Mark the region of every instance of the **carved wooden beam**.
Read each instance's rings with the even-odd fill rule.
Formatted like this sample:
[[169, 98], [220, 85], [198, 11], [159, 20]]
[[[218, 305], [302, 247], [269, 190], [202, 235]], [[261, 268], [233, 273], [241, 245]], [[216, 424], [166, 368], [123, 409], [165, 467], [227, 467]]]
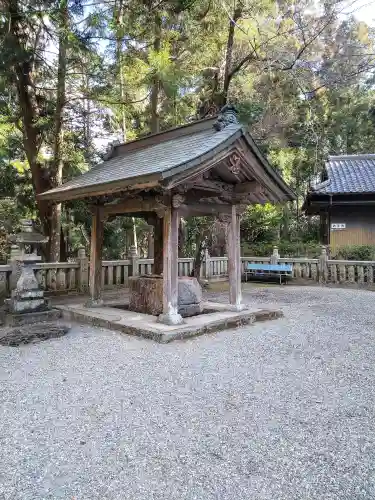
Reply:
[[180, 215], [184, 217], [193, 216], [216, 215], [221, 213], [230, 214], [231, 212], [231, 205], [219, 204], [210, 204], [200, 203], [198, 204], [180, 205], [179, 210]]
[[229, 193], [233, 192], [234, 186], [230, 184], [223, 182], [210, 179], [204, 179], [203, 176], [199, 176], [199, 177], [191, 180], [178, 186], [177, 189], [180, 193], [187, 193], [192, 190], [196, 193], [203, 193], [201, 196], [213, 193], [216, 194]]
[[145, 198], [140, 197], [130, 198], [129, 199], [120, 201], [116, 203], [105, 205], [103, 208], [104, 213], [106, 216], [110, 215], [127, 213], [146, 212], [155, 212], [159, 215], [162, 211], [166, 209], [168, 201], [165, 197], [161, 196], [157, 196], [153, 197], [149, 197]]

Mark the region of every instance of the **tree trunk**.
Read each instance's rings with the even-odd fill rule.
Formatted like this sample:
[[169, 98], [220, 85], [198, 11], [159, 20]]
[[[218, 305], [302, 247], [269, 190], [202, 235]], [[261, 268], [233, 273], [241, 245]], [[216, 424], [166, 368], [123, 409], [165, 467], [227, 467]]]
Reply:
[[[54, 120], [54, 135], [55, 133], [53, 152], [53, 161], [51, 173], [51, 181], [54, 187], [62, 184], [63, 166], [62, 150], [63, 140], [63, 113], [66, 97], [67, 42], [68, 11], [67, 0], [61, 0], [60, 4], [59, 21], [59, 45], [58, 62], [57, 85], [57, 93], [56, 108]], [[49, 252], [49, 260], [56, 262], [60, 260], [61, 229], [61, 204], [54, 204], [51, 210], [51, 214]]]
[[64, 232], [62, 226], [60, 229], [60, 261], [62, 262], [66, 262], [68, 259], [68, 253], [69, 255], [68, 246], [68, 241], [65, 237]]
[[[23, 131], [23, 143], [25, 152], [31, 171], [34, 190], [36, 195], [57, 186], [61, 182], [62, 164], [61, 153], [62, 137], [62, 112], [65, 102], [66, 48], [67, 35], [66, 31], [68, 19], [67, 0], [61, 0], [60, 7], [61, 22], [60, 26], [59, 45], [58, 92], [55, 119], [55, 132], [54, 155], [51, 171], [48, 171], [38, 159], [39, 151], [43, 141], [42, 131], [39, 127], [41, 113], [39, 109], [32, 72], [34, 68], [30, 60], [34, 57], [26, 45], [29, 36], [27, 24], [23, 18], [23, 10], [19, 8], [17, 0], [9, 0], [7, 4], [9, 21], [7, 39], [5, 43], [10, 45], [6, 48], [13, 54], [12, 63], [18, 98]], [[61, 208], [51, 206], [50, 202], [37, 200], [38, 210], [44, 234], [50, 238], [49, 251], [49, 260], [58, 260], [60, 247], [60, 214]]]
[[[38, 159], [38, 155], [42, 140], [42, 133], [38, 126], [39, 116], [39, 109], [35, 93], [35, 87], [32, 77], [32, 65], [30, 62], [30, 55], [25, 46], [25, 42], [28, 38], [27, 30], [22, 23], [22, 13], [19, 9], [17, 0], [9, 0], [8, 4], [8, 36], [4, 43], [8, 45], [7, 50], [12, 52], [13, 56], [11, 63], [14, 69], [14, 79], [16, 85], [23, 130], [23, 143], [25, 152], [30, 168], [34, 190], [37, 195], [53, 187], [49, 176]], [[44, 234], [50, 237], [51, 205], [47, 202], [36, 199], [40, 218]]]
[[[158, 133], [160, 130], [160, 119], [158, 110], [159, 102], [160, 80], [159, 75], [155, 69], [155, 73], [153, 77], [151, 92], [150, 97], [151, 119], [150, 125], [151, 133]], [[158, 13], [155, 16], [155, 34], [153, 47], [155, 52], [160, 52], [161, 42], [161, 19]]]
[[[224, 65], [224, 69], [223, 73], [218, 71], [211, 77], [210, 88], [210, 96], [199, 106], [198, 113], [198, 118], [204, 118], [207, 116], [217, 114], [220, 110], [227, 102], [229, 89], [233, 74], [232, 70], [234, 39], [236, 22], [241, 18], [243, 8], [240, 1], [239, 6], [235, 6], [233, 15], [229, 22]], [[218, 66], [223, 66], [219, 61]]]
[[121, 111], [121, 126], [122, 138], [124, 142], [126, 142], [127, 134], [126, 120], [125, 103], [125, 83], [123, 67], [122, 60], [122, 44], [124, 33], [123, 34], [124, 18], [124, 9], [123, 0], [119, 0], [116, 6], [116, 13], [115, 17], [117, 29], [116, 34], [116, 53], [117, 63], [119, 70], [119, 86], [121, 103], [120, 107]]
[[132, 228], [133, 240], [133, 244], [138, 256], [138, 248], [137, 231], [136, 222], [135, 217], [132, 217]]
[[280, 235], [283, 240], [288, 240], [289, 238], [289, 231], [290, 215], [290, 211], [289, 207], [286, 203], [283, 208], [283, 213], [280, 230]]
[[184, 254], [186, 241], [186, 223], [184, 219], [180, 218], [179, 226], [178, 245], [178, 256], [183, 258]]
[[147, 238], [147, 258], [149, 259], [153, 259], [154, 257], [154, 227], [153, 225], [149, 225], [148, 229]]
[[226, 50], [225, 65], [224, 74], [223, 87], [222, 100], [221, 105], [226, 104], [228, 96], [228, 92], [231, 80], [231, 74], [233, 55], [233, 51], [235, 28], [236, 22], [239, 20], [242, 14], [242, 6], [236, 6], [234, 10], [233, 16], [229, 23], [227, 43]]
[[[90, 163], [92, 158], [93, 152], [92, 142], [91, 137], [91, 103], [90, 99], [84, 99], [83, 104], [84, 109], [83, 114], [84, 121], [83, 125], [84, 139], [84, 148], [85, 146], [84, 156], [87, 162]], [[88, 95], [90, 87], [90, 77], [89, 70], [87, 65], [85, 69], [85, 73], [82, 78], [82, 83], [84, 90], [85, 94]]]
[[193, 268], [191, 273], [190, 276], [195, 277], [199, 280], [200, 279], [202, 262], [203, 262], [203, 251], [205, 244], [206, 240], [206, 236], [199, 239], [199, 240], [193, 264]]

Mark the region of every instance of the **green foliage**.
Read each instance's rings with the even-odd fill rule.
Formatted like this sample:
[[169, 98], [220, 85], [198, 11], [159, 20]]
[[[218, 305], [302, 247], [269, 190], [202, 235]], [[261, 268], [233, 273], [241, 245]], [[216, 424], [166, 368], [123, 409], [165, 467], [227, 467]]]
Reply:
[[340, 259], [345, 260], [375, 260], [375, 246], [367, 245], [348, 245], [342, 247], [335, 253], [334, 258], [340, 260]]
[[259, 205], [250, 205], [244, 214], [241, 223], [241, 241], [255, 243], [261, 241], [267, 243], [267, 242], [271, 243], [277, 239], [282, 218], [282, 211], [280, 207], [267, 204], [263, 206]]
[[245, 256], [256, 256], [267, 257], [271, 256], [275, 245], [277, 246], [281, 257], [304, 258], [302, 257], [311, 258], [318, 258], [321, 253], [321, 245], [315, 241], [309, 242], [294, 242], [282, 240], [274, 243], [262, 242], [251, 244], [242, 244], [242, 254]]
[[20, 222], [21, 218], [26, 217], [31, 214], [24, 208], [20, 207], [14, 198], [4, 197], [0, 199], [0, 264], [5, 264], [9, 254], [9, 248], [8, 235], [17, 231], [20, 227]]

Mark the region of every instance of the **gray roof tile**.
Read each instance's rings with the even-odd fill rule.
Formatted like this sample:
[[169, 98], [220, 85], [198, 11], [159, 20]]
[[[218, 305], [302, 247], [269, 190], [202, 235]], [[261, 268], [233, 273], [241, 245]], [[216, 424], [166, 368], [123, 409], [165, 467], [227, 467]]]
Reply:
[[219, 132], [212, 127], [187, 135], [176, 138], [126, 153], [120, 156], [112, 158], [97, 165], [87, 172], [48, 192], [48, 194], [63, 193], [72, 189], [87, 187], [133, 178], [140, 176], [160, 173], [165, 175], [170, 169], [186, 164], [218, 147], [241, 129], [241, 125], [232, 123]]
[[317, 184], [313, 187], [313, 191], [324, 194], [357, 193], [375, 192], [375, 154], [368, 154], [365, 155], [330, 156], [326, 166], [328, 180]]

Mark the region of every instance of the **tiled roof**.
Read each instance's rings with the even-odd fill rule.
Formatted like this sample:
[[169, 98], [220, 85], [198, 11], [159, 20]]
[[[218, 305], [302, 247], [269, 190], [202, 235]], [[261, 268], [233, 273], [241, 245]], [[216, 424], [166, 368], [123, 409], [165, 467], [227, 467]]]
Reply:
[[356, 193], [366, 193], [375, 192], [375, 154], [368, 154], [364, 155], [330, 156], [326, 166], [328, 179], [323, 182], [317, 184], [312, 188], [314, 192], [325, 194]]
[[54, 189], [48, 191], [48, 195], [57, 193], [62, 194], [67, 191], [115, 182], [152, 174], [161, 174], [162, 178], [168, 177], [168, 172], [173, 169], [187, 165], [225, 143], [243, 128], [238, 124], [232, 124], [217, 132], [212, 126], [188, 135], [178, 137], [142, 148], [130, 151], [105, 161], [78, 177], [73, 179]]

